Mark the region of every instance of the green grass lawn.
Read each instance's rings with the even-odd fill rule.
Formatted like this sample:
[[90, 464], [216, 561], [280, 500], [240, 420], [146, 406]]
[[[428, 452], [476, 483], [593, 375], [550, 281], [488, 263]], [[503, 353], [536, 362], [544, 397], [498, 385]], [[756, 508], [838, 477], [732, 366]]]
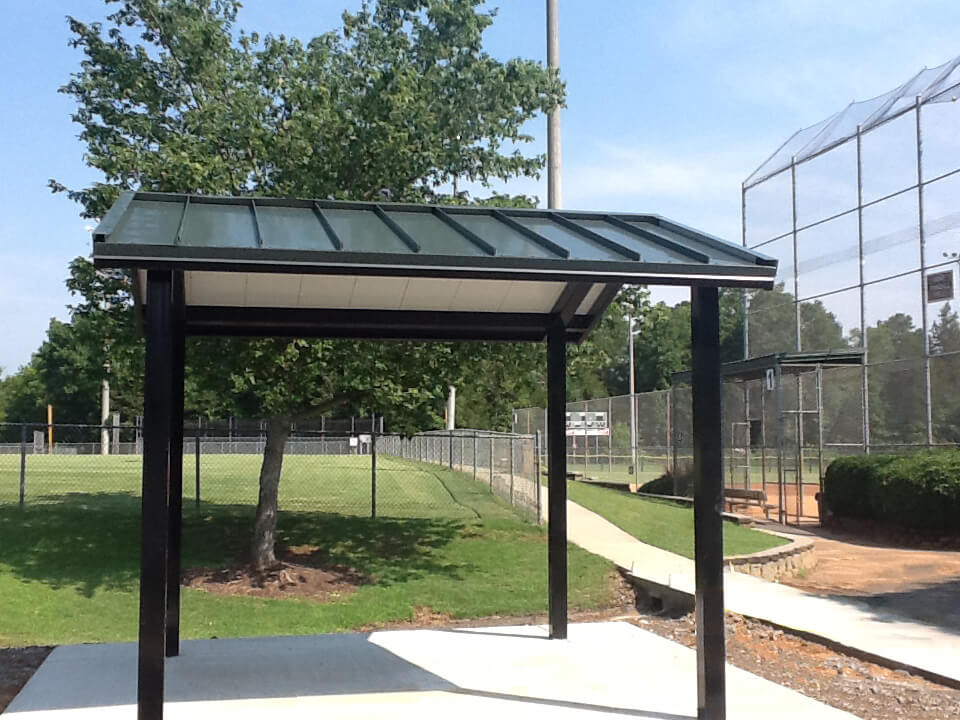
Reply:
[[[293, 599], [264, 599], [216, 595], [184, 588], [181, 632], [186, 638], [322, 633], [411, 619], [417, 606], [456, 618], [543, 613], [548, 605], [545, 530], [522, 521], [509, 507], [466, 474], [407, 461], [381, 458], [383, 491], [377, 520], [367, 518], [370, 476], [366, 458], [286, 457], [280, 495], [282, 510], [279, 520], [280, 545], [317, 545], [331, 565], [348, 566], [374, 579], [353, 594], [325, 604]], [[32, 456], [28, 457], [27, 506], [22, 513], [15, 504], [19, 467], [0, 457], [0, 646], [135, 640], [137, 632], [139, 545], [139, 458]], [[192, 507], [192, 465], [185, 474], [183, 567], [210, 567], [243, 561], [250, 539], [258, 464], [237, 456], [206, 456], [202, 470], [202, 505]], [[611, 563], [570, 545], [570, 608], [606, 607], [614, 600]], [[343, 513], [322, 512], [335, 501], [344, 505]]]
[[[357, 515], [368, 515], [371, 507], [371, 460], [369, 455], [345, 456], [291, 454], [284, 457], [280, 488], [280, 507], [285, 510], [300, 511], [316, 510]], [[68, 500], [75, 494], [122, 494], [140, 496], [142, 458], [138, 456], [58, 455], [26, 455], [25, 504], [30, 505]], [[377, 506], [379, 515], [395, 517], [420, 517], [477, 518], [470, 506], [470, 497], [484, 488], [456, 486], [456, 494], [440, 466], [381, 455], [378, 459]], [[258, 495], [258, 480], [262, 456], [254, 454], [204, 454], [201, 459], [200, 492], [202, 503], [255, 505]], [[0, 504], [18, 502], [20, 460], [18, 455], [0, 455]], [[193, 505], [196, 495], [195, 457], [187, 455], [184, 459], [184, 505]]]
[[[668, 502], [638, 497], [622, 491], [572, 481], [567, 483], [569, 499], [595, 512], [643, 542], [691, 558], [694, 551], [693, 526], [693, 509]], [[724, 522], [724, 551], [726, 556], [752, 553], [785, 544], [787, 540], [728, 522]]]
[[[638, 466], [636, 474], [629, 473], [629, 459], [609, 464], [601, 458], [599, 462], [591, 456], [589, 463], [584, 464], [582, 456], [568, 456], [567, 462], [569, 471], [583, 474], [599, 482], [624, 485], [635, 483], [642, 485], [663, 475], [667, 467], [667, 458], [660, 456], [641, 456], [638, 460]], [[745, 486], [746, 474], [744, 465], [734, 465], [732, 471], [729, 459], [724, 461], [726, 466], [725, 481], [726, 486], [740, 488]], [[751, 489], [759, 489], [763, 486], [764, 474], [759, 458], [754, 458], [751, 463], [750, 484]], [[766, 482], [769, 489], [775, 489], [777, 481], [777, 473], [776, 458], [771, 456], [766, 460]], [[815, 461], [808, 458], [804, 468], [804, 484], [819, 484], [818, 470]], [[795, 483], [795, 476], [792, 472], [787, 475], [787, 483]]]

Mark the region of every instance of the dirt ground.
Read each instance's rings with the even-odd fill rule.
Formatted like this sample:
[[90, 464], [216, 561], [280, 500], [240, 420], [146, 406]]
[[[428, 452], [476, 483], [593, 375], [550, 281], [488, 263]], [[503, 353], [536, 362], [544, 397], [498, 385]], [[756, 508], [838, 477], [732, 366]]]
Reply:
[[816, 566], [796, 577], [781, 580], [786, 584], [817, 594], [841, 599], [852, 598], [867, 602], [878, 610], [960, 631], [960, 550], [906, 549], [878, 541], [866, 540], [855, 536], [815, 530]]
[[327, 562], [317, 546], [304, 545], [286, 548], [279, 558], [281, 566], [275, 570], [258, 571], [248, 564], [216, 568], [194, 568], [185, 570], [183, 574], [183, 584], [188, 587], [218, 594], [276, 598], [281, 597], [298, 597], [319, 602], [329, 602], [341, 599], [355, 592], [359, 586], [374, 581], [351, 568], [331, 565]]
[[[728, 613], [727, 622], [727, 655], [731, 664], [866, 720], [888, 720], [892, 718], [908, 718], [912, 720], [943, 720], [960, 717], [960, 690], [945, 687], [901, 671], [896, 671], [840, 654], [824, 646], [781, 631], [759, 622]], [[630, 621], [642, 628], [690, 647], [695, 646], [695, 625], [693, 614], [674, 619], [658, 616], [638, 616]]]
[[0, 648], [0, 713], [2, 713], [15, 696], [44, 660], [53, 648], [49, 647], [29, 647], [25, 648]]

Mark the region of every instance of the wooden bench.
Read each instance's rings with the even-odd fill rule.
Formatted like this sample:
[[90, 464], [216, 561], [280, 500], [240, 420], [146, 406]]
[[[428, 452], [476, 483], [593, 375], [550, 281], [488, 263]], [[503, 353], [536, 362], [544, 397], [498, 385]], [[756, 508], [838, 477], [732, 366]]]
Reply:
[[747, 507], [754, 506], [763, 510], [765, 516], [768, 520], [770, 511], [777, 506], [767, 503], [766, 493], [762, 490], [752, 490], [733, 488], [724, 488], [724, 501], [730, 511], [735, 507]]

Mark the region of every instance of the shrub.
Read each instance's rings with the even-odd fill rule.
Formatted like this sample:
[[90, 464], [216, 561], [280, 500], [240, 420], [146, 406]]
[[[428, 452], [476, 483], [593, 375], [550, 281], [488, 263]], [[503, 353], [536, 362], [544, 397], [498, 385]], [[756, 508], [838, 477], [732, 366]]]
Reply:
[[836, 517], [870, 520], [907, 529], [941, 533], [960, 533], [960, 451], [926, 451], [904, 455], [857, 456], [837, 459], [828, 467], [824, 480], [824, 507]]
[[[643, 493], [666, 495], [692, 496], [694, 487], [692, 470], [687, 471], [680, 471], [676, 473], [669, 471], [639, 487], [638, 492]], [[676, 479], [676, 489], [674, 485]]]

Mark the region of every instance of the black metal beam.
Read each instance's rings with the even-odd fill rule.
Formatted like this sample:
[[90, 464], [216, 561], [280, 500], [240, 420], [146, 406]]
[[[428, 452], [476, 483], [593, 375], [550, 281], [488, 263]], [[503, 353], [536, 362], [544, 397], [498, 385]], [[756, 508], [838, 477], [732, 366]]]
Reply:
[[669, 262], [624, 262], [620, 260], [590, 260], [532, 257], [469, 255], [436, 255], [395, 252], [365, 252], [325, 250], [296, 250], [269, 248], [206, 247], [100, 242], [94, 246], [93, 260], [96, 268], [126, 268], [228, 272], [258, 272], [331, 275], [523, 280], [554, 282], [583, 281], [603, 283], [661, 284], [666, 285], [708, 285], [770, 289], [774, 286], [776, 268], [756, 265], [728, 265], [699, 262], [680, 264]]
[[721, 370], [719, 335], [719, 294], [717, 288], [694, 288], [691, 293], [692, 409], [693, 413], [695, 560], [696, 630], [698, 698], [698, 719], [703, 720], [725, 720], [725, 638], [723, 572], [723, 514], [722, 399]]
[[413, 253], [421, 253], [421, 248], [415, 239], [411, 236], [385, 212], [380, 205], [373, 205], [373, 211], [381, 220]]
[[515, 231], [521, 234], [552, 253], [564, 259], [568, 258], [570, 254], [568, 250], [536, 232], [509, 216], [498, 210], [492, 210], [490, 214], [495, 218]]
[[435, 216], [488, 255], [493, 256], [497, 255], [495, 247], [451, 217], [439, 207], [434, 207], [432, 211]]
[[138, 668], [138, 720], [161, 720], [163, 716], [167, 563], [169, 467], [169, 447], [171, 423], [172, 340], [171, 273], [162, 271], [149, 271], [147, 277], [146, 340], [144, 396], [142, 504]]
[[322, 209], [318, 203], [313, 202], [312, 209], [316, 217], [317, 217], [335, 250], [339, 251], [343, 250], [343, 244], [341, 240], [326, 217]]
[[612, 251], [630, 260], [637, 261], [641, 260], [641, 255], [635, 251], [602, 235], [582, 226], [558, 213], [551, 213], [550, 218], [560, 225], [607, 249]]
[[365, 338], [369, 339], [466, 340], [516, 340], [543, 341], [551, 315], [532, 313], [490, 313], [387, 310], [357, 310], [343, 309], [318, 311], [310, 309], [285, 308], [191, 307], [186, 308], [187, 335], [212, 335]]
[[609, 215], [604, 218], [606, 222], [624, 231], [632, 234], [647, 241], [701, 263], [709, 263], [709, 256], [701, 252], [648, 230], [624, 221], [614, 216]]
[[602, 319], [603, 314], [606, 309], [615, 298], [623, 285], [617, 284], [607, 284], [601, 292], [593, 306], [589, 312], [589, 322], [583, 332], [581, 337], [585, 337], [591, 332]]
[[567, 555], [567, 523], [566, 502], [567, 496], [566, 457], [566, 329], [559, 318], [555, 318], [549, 329], [547, 339], [547, 385], [548, 398], [547, 421], [548, 459], [548, 569], [550, 638], [564, 640], [567, 636], [568, 578]]
[[570, 323], [584, 299], [593, 287], [593, 283], [584, 283], [569, 283], [565, 286], [553, 308], [552, 314], [558, 316], [562, 324], [567, 327]]
[[183, 273], [177, 272], [172, 277], [172, 327], [171, 402], [168, 531], [166, 626], [166, 657], [179, 656], [180, 640], [180, 607], [183, 475], [185, 336], [185, 302]]

